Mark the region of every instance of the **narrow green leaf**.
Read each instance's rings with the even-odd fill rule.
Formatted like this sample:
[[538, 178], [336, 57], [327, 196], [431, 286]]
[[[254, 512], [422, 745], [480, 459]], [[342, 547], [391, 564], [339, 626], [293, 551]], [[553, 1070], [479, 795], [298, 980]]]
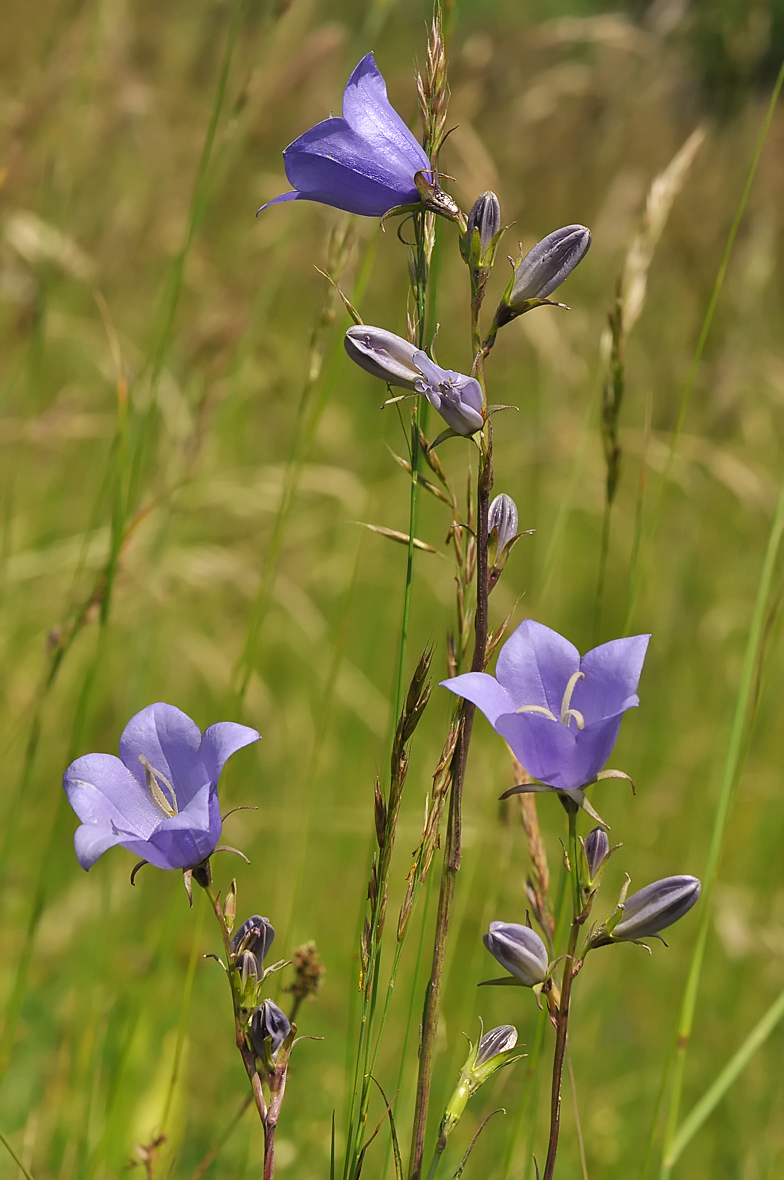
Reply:
[[664, 1167], [671, 1168], [692, 1139], [784, 1016], [784, 989], [745, 1040], [703, 1096], [695, 1105], [679, 1127], [664, 1163]]

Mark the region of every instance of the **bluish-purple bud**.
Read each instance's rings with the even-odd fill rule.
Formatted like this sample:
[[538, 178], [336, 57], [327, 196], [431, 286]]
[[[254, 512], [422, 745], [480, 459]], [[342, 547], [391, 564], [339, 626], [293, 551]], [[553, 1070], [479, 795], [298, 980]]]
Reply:
[[[271, 946], [275, 936], [275, 932], [270, 920], [257, 914], [245, 921], [234, 934], [231, 944], [234, 952], [238, 957], [236, 966], [243, 974], [243, 979], [253, 973], [258, 979], [263, 971], [263, 961]], [[256, 970], [246, 956], [250, 956], [257, 961]]]
[[518, 512], [515, 504], [511, 497], [505, 494], [500, 494], [494, 498], [490, 505], [488, 517], [488, 537], [495, 527], [497, 531], [497, 542], [496, 551], [500, 554], [508, 543], [517, 534], [518, 526]]
[[483, 942], [486, 948], [500, 964], [525, 986], [532, 987], [545, 981], [548, 971], [548, 956], [546, 948], [542, 940], [532, 929], [523, 925], [496, 921], [490, 923], [489, 932], [483, 936]]
[[393, 333], [384, 329], [367, 325], [355, 325], [347, 330], [344, 340], [344, 347], [350, 358], [367, 372], [391, 385], [414, 390], [415, 382], [421, 379], [421, 373], [412, 360], [418, 347]]
[[269, 1041], [269, 1052], [273, 1060], [291, 1029], [291, 1025], [287, 1016], [274, 1001], [267, 999], [254, 1011], [251, 1021], [250, 1031], [252, 1044], [257, 1057], [265, 1058], [265, 1042]]
[[605, 830], [600, 827], [596, 827], [589, 833], [584, 842], [585, 855], [590, 879], [594, 880], [607, 857], [609, 853], [609, 841]]
[[494, 192], [486, 191], [475, 202], [468, 216], [467, 225], [467, 236], [470, 250], [474, 229], [478, 230], [480, 242], [480, 255], [483, 259], [488, 249], [501, 226], [501, 213], [498, 198]]
[[625, 901], [621, 920], [612, 929], [613, 940], [630, 941], [652, 936], [679, 920], [694, 906], [700, 896], [701, 884], [697, 877], [682, 875], [659, 880], [643, 888]]
[[591, 244], [591, 233], [586, 227], [579, 225], [570, 225], [554, 231], [535, 245], [532, 250], [515, 264], [514, 274], [496, 313], [494, 327], [498, 328], [545, 300], [572, 272], [586, 254]]

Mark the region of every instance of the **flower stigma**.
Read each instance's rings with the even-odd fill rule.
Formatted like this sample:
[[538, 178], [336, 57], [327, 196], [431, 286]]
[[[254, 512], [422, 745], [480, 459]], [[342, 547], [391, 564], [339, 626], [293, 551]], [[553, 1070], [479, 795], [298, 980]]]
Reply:
[[[154, 769], [144, 755], [140, 754], [139, 759], [144, 769], [146, 785], [152, 801], [168, 819], [178, 814], [176, 795], [173, 786], [161, 772]], [[168, 793], [168, 799], [162, 788]]]

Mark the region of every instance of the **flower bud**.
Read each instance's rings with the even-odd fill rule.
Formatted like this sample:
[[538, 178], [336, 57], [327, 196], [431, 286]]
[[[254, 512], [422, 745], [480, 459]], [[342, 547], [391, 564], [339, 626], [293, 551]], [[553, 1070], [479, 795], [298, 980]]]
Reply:
[[592, 883], [595, 879], [609, 854], [609, 841], [605, 830], [600, 827], [595, 827], [584, 840], [584, 848], [589, 878]]
[[516, 264], [514, 274], [496, 314], [496, 323], [499, 327], [543, 301], [563, 282], [579, 263], [587, 252], [591, 243], [591, 233], [586, 227], [579, 225], [569, 225], [553, 232], [536, 244], [531, 251]]
[[415, 382], [422, 377], [412, 360], [418, 350], [416, 346], [387, 330], [366, 325], [355, 325], [347, 330], [344, 340], [344, 347], [350, 358], [363, 369], [391, 385], [414, 390]]
[[457, 1086], [446, 1108], [440, 1127], [440, 1138], [444, 1144], [462, 1116], [469, 1097], [499, 1069], [519, 1059], [523, 1054], [515, 1053], [518, 1036], [515, 1026], [505, 1025], [493, 1029], [482, 1036], [478, 1044], [469, 1043], [469, 1054], [460, 1072]]
[[[495, 1062], [494, 1069], [504, 1062], [496, 1060], [516, 1047], [518, 1036], [516, 1028], [510, 1025], [496, 1027], [482, 1036], [477, 1049], [473, 1067], [474, 1073], [481, 1073], [491, 1062]], [[481, 1077], [481, 1082], [485, 1080], [488, 1075]]]
[[483, 936], [483, 942], [486, 948], [500, 964], [525, 986], [533, 987], [546, 979], [548, 971], [548, 956], [546, 948], [540, 937], [527, 926], [496, 921], [490, 923], [489, 932]]
[[518, 527], [518, 512], [514, 501], [507, 494], [500, 494], [494, 498], [490, 505], [488, 516], [488, 537], [496, 528], [497, 534], [496, 552], [500, 555], [508, 543], [516, 536]]
[[470, 250], [474, 229], [478, 230], [480, 246], [480, 258], [484, 261], [486, 254], [501, 226], [500, 205], [496, 194], [491, 191], [486, 191], [475, 202], [468, 216], [467, 225], [467, 236]]
[[258, 1058], [265, 1059], [267, 1050], [273, 1060], [291, 1029], [290, 1021], [284, 1012], [272, 1000], [267, 999], [254, 1011], [251, 1021], [250, 1031], [252, 1046]]
[[700, 881], [695, 877], [684, 875], [659, 880], [645, 887], [627, 899], [623, 905], [621, 920], [611, 929], [612, 940], [630, 941], [655, 935], [680, 919], [692, 908], [699, 898], [701, 887]]
[[[263, 973], [263, 961], [275, 937], [275, 932], [268, 918], [254, 915], [243, 923], [235, 933], [231, 941], [232, 949], [237, 956], [236, 966], [243, 974], [243, 980], [252, 972], [258, 978]], [[252, 966], [245, 958], [249, 955], [256, 960], [255, 972]]]

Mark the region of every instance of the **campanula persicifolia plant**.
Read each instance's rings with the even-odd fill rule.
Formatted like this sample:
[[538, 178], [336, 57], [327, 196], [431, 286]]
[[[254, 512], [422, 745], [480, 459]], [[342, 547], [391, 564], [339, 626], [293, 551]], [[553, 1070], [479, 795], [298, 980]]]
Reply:
[[[516, 260], [489, 327], [483, 324], [483, 307], [505, 229], [500, 203], [493, 191], [480, 194], [466, 215], [450, 194], [438, 160], [447, 132], [449, 89], [441, 14], [437, 4], [429, 34], [424, 71], [415, 80], [422, 122], [421, 142], [390, 104], [384, 80], [370, 52], [359, 61], [346, 84], [341, 117], [329, 117], [301, 135], [282, 153], [291, 189], [260, 208], [304, 199], [368, 218], [398, 218], [411, 286], [406, 310], [383, 327], [364, 324], [359, 309], [343, 297], [354, 324], [345, 330], [345, 352], [368, 376], [371, 395], [385, 387], [398, 410], [411, 409], [406, 455], [395, 457], [409, 481], [409, 532], [370, 526], [408, 549], [388, 772], [375, 778], [373, 794], [373, 851], [358, 952], [359, 1019], [340, 1163], [334, 1128], [329, 1180], [359, 1180], [376, 1135], [387, 1124], [397, 1180], [433, 1180], [472, 1096], [495, 1072], [519, 1059], [517, 1026], [503, 1023], [473, 1041], [430, 1145], [428, 1127], [447, 953], [462, 855], [462, 801], [477, 707], [514, 756], [515, 785], [500, 797], [520, 796], [532, 871], [513, 921], [492, 920], [481, 940], [506, 974], [483, 982], [504, 989], [516, 1020], [522, 987], [547, 1014], [554, 1029], [549, 1135], [542, 1179], [553, 1180], [558, 1152], [562, 1085], [572, 988], [590, 952], [627, 942], [644, 943], [685, 916], [699, 898], [700, 882], [692, 876], [670, 876], [628, 896], [629, 877], [613, 910], [598, 924], [589, 920], [613, 846], [586, 790], [629, 775], [607, 767], [625, 713], [640, 704], [637, 693], [650, 636], [616, 638], [581, 655], [573, 644], [548, 626], [525, 617], [501, 647], [506, 624], [491, 631], [487, 601], [522, 537], [518, 506], [504, 491], [494, 497], [493, 429], [520, 430], [511, 415], [498, 419], [487, 390], [490, 354], [499, 331], [525, 313], [562, 314], [551, 298], [590, 250], [591, 232], [579, 223], [552, 231]], [[256, 913], [237, 924], [237, 888], [233, 880], [223, 895], [213, 885], [212, 856], [237, 850], [220, 843], [223, 821], [218, 800], [218, 781], [227, 757], [260, 738], [255, 728], [223, 721], [204, 731], [172, 705], [154, 704], [133, 717], [120, 738], [120, 757], [88, 753], [66, 770], [63, 787], [81, 822], [75, 837], [77, 857], [85, 870], [113, 845], [123, 846], [153, 867], [182, 870], [190, 898], [194, 882], [205, 890], [218, 923], [223, 953], [214, 956], [227, 976], [233, 1007], [235, 1038], [263, 1130], [263, 1180], [274, 1177], [275, 1143], [301, 1003], [320, 989], [323, 967], [312, 942], [295, 950], [290, 1012], [268, 994], [269, 978], [290, 964], [268, 961], [275, 934], [271, 920]], [[413, 738], [429, 702], [432, 647], [423, 652], [406, 686], [408, 628], [415, 556], [418, 497], [432, 495], [444, 510], [455, 583], [454, 615], [446, 638], [446, 687], [452, 695], [446, 737], [426, 795], [424, 821], [396, 922], [387, 922], [390, 870]], [[438, 850], [442, 860], [427, 984], [423, 989], [417, 1075], [407, 1157], [396, 1102], [380, 1090], [385, 1109], [373, 1132], [370, 1107], [389, 1006], [414, 911]], [[459, 355], [436, 359], [431, 280], [438, 218], [445, 248], [456, 248], [466, 265], [467, 339]], [[560, 933], [549, 894], [549, 871], [533, 798], [538, 793], [566, 813], [564, 880], [572, 910], [565, 939]], [[468, 495], [463, 503], [435, 450], [442, 445], [466, 465]], [[391, 966], [384, 989], [380, 971], [383, 946], [391, 947]], [[432, 407], [445, 426], [432, 438], [426, 415]], [[461, 1175], [484, 1122], [470, 1143], [455, 1176]], [[593, 821], [583, 836], [581, 811]], [[500, 645], [494, 675], [486, 670]]]

